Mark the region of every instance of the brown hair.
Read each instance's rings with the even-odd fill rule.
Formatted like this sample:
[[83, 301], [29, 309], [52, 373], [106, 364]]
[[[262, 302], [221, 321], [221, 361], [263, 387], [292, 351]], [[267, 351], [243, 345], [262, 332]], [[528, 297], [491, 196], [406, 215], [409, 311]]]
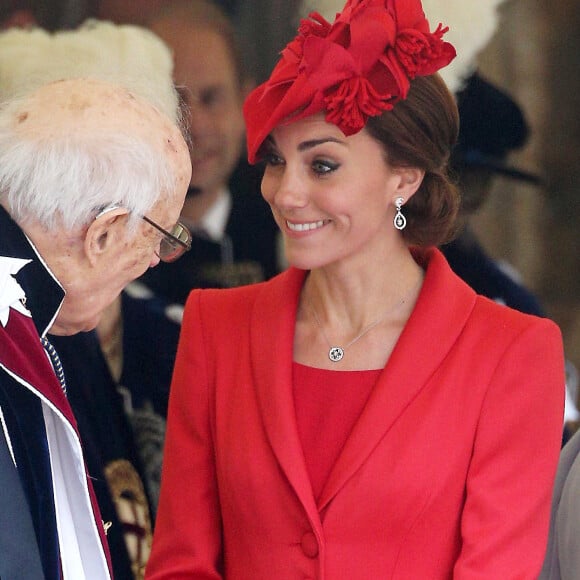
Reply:
[[368, 133], [384, 146], [387, 162], [394, 167], [417, 167], [425, 171], [425, 176], [418, 190], [404, 206], [403, 211], [408, 224], [402, 233], [408, 244], [423, 246], [439, 245], [449, 241], [456, 232], [456, 221], [460, 200], [459, 190], [450, 178], [448, 171], [449, 156], [458, 136], [459, 126], [459, 117], [455, 99], [439, 75], [435, 74], [427, 77], [416, 77], [412, 82], [407, 98], [397, 103], [393, 109], [378, 116], [369, 118], [365, 127]]

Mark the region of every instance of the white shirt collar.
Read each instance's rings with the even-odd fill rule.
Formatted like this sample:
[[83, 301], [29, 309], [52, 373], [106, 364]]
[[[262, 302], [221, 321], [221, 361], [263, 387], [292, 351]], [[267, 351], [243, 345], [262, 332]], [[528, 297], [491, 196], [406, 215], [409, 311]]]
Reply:
[[224, 187], [219, 193], [215, 201], [205, 214], [202, 219], [198, 227], [204, 230], [210, 238], [216, 241], [220, 241], [224, 236], [232, 205], [232, 200], [230, 191]]

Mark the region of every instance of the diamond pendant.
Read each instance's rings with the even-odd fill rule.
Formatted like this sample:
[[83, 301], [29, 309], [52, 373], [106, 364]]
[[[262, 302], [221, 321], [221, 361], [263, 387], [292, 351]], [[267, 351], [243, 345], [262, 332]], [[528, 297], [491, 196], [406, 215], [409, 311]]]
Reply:
[[406, 219], [404, 215], [399, 211], [396, 215], [394, 219], [394, 226], [399, 230], [403, 230], [406, 226]]
[[333, 346], [335, 347], [331, 347], [328, 354], [329, 358], [332, 362], [338, 362], [342, 359], [344, 355], [344, 351], [341, 347], [337, 346]]

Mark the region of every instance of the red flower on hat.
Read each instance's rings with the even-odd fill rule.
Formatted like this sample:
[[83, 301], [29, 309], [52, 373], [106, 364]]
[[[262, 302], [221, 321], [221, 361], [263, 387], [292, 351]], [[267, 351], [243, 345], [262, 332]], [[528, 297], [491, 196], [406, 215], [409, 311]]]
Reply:
[[[432, 74], [449, 63], [455, 56], [455, 49], [442, 38], [447, 29], [440, 26], [432, 33], [419, 0], [349, 0], [332, 25], [316, 12], [301, 21], [297, 37], [287, 45], [269, 80], [258, 88], [248, 100], [245, 107], [249, 157], [253, 158], [262, 140], [278, 123], [301, 118], [325, 110], [327, 121], [336, 125], [348, 136], [363, 128], [368, 118], [393, 108], [396, 102], [406, 98], [412, 78]], [[254, 124], [263, 127], [254, 135]]]
[[412, 29], [404, 31], [398, 36], [394, 51], [397, 60], [411, 79], [417, 76], [426, 76], [434, 73], [448, 64], [455, 56], [455, 51], [450, 44], [442, 41], [442, 35], [449, 30], [440, 24], [436, 31], [428, 35], [420, 33]]
[[420, 3], [416, 0], [350, 0], [332, 25], [317, 13], [310, 14], [310, 20], [303, 20], [299, 28], [299, 35], [287, 48], [284, 56], [293, 55], [300, 74], [306, 75], [310, 85], [322, 94], [327, 121], [337, 125], [347, 135], [355, 133], [365, 125], [367, 119], [393, 107], [397, 101], [406, 97], [412, 79], [419, 75], [432, 74], [450, 62], [456, 56], [453, 47], [441, 39], [447, 30], [440, 25], [435, 32], [431, 33]]
[[392, 97], [400, 92], [400, 83], [409, 83], [405, 76], [385, 75], [379, 71], [367, 70], [368, 66], [374, 64], [372, 60], [356, 58], [353, 52], [328, 39], [310, 38], [304, 42], [304, 51], [300, 66], [310, 85], [314, 87], [327, 114], [326, 119], [339, 127], [347, 135], [353, 134], [363, 127], [368, 117], [377, 115], [393, 106]]

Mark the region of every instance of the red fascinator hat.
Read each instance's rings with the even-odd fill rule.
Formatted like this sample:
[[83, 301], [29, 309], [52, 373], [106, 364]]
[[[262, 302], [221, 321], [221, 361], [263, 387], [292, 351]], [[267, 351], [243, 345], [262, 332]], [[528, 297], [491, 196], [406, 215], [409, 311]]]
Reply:
[[440, 24], [432, 33], [419, 0], [348, 0], [343, 10], [331, 24], [315, 11], [301, 21], [296, 38], [287, 45], [269, 79], [252, 91], [244, 104], [249, 163], [255, 163], [258, 150], [271, 131], [280, 124], [295, 121], [325, 110], [327, 121], [334, 124], [348, 136], [361, 130], [369, 117], [378, 115], [393, 108], [396, 102], [406, 98], [411, 80], [417, 76], [428, 76], [449, 64], [456, 54], [452, 45], [441, 39], [447, 30]]

